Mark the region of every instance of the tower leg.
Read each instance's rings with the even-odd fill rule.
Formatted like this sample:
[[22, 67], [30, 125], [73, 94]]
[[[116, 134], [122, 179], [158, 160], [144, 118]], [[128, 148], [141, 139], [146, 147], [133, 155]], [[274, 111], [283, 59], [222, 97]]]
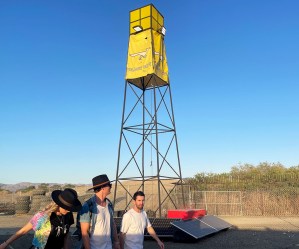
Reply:
[[[144, 90], [139, 88], [127, 81], [125, 81], [125, 88], [120, 136], [119, 143], [115, 185], [114, 194], [114, 205], [117, 206], [119, 201], [128, 197], [125, 205], [116, 208], [123, 210], [128, 208], [135, 191], [142, 190], [148, 196], [152, 197], [153, 203], [152, 208], [157, 217], [163, 217], [163, 211], [172, 207], [177, 208], [178, 204], [173, 199], [173, 190], [178, 187], [181, 187], [184, 207], [184, 195], [182, 185], [183, 181], [182, 177], [179, 153], [171, 94], [169, 85], [163, 86], [144, 86]], [[150, 194], [148, 182], [156, 182], [156, 190], [151, 189], [152, 193]], [[150, 158], [151, 164], [151, 168], [146, 167], [146, 161]], [[136, 103], [129, 98], [130, 94], [137, 98]], [[149, 102], [149, 92], [151, 97]], [[151, 170], [157, 172], [148, 172]], [[128, 105], [130, 108], [126, 109]], [[123, 152], [127, 149], [126, 153]], [[170, 150], [173, 154], [169, 153]]]

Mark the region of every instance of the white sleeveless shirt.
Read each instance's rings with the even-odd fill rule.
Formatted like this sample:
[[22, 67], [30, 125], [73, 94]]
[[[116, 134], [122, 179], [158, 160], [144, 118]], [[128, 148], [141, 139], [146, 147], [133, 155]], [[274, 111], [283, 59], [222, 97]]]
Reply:
[[114, 224], [110, 224], [110, 216], [107, 202], [105, 207], [103, 207], [99, 205], [97, 205], [97, 212], [98, 210], [95, 226], [93, 233], [90, 238], [90, 243], [91, 249], [112, 249], [111, 234], [111, 225], [113, 225]]

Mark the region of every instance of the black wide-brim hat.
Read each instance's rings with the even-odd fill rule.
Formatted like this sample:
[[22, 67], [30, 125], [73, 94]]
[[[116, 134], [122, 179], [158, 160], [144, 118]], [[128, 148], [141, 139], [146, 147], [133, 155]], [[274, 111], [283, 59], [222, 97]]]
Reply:
[[78, 200], [78, 196], [76, 191], [72, 189], [68, 188], [66, 188], [66, 189], [62, 191], [60, 190], [54, 190], [51, 195], [52, 198], [55, 203], [60, 207], [62, 207], [62, 208], [72, 212], [77, 212], [81, 209], [82, 205], [80, 201]]
[[99, 175], [95, 177], [92, 179], [93, 187], [89, 189], [88, 190], [88, 191], [92, 189], [98, 188], [106, 184], [110, 184], [111, 182], [106, 174], [101, 174], [103, 175]]

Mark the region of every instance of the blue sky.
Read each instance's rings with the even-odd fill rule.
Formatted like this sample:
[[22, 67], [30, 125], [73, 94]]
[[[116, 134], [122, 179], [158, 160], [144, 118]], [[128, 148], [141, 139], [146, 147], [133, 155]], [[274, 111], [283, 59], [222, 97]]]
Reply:
[[15, 1], [1, 0], [0, 6], [0, 183], [35, 182], [90, 183], [93, 176], [105, 173], [113, 180], [115, 176], [123, 99], [128, 37], [129, 11], [151, 3], [164, 15], [167, 32], [165, 39], [183, 177], [192, 176], [200, 172], [228, 172], [232, 166], [244, 163], [279, 162], [288, 167], [298, 165], [299, 137], [299, 31], [298, 0], [236, 0], [144, 1], [112, 0], [108, 1], [88, 0]]

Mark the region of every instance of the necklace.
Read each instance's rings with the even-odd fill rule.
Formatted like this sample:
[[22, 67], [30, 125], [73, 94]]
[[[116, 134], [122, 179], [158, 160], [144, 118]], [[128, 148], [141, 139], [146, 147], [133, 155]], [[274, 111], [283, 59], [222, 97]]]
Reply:
[[61, 225], [63, 224], [63, 217], [56, 214], [56, 216], [58, 220]]

